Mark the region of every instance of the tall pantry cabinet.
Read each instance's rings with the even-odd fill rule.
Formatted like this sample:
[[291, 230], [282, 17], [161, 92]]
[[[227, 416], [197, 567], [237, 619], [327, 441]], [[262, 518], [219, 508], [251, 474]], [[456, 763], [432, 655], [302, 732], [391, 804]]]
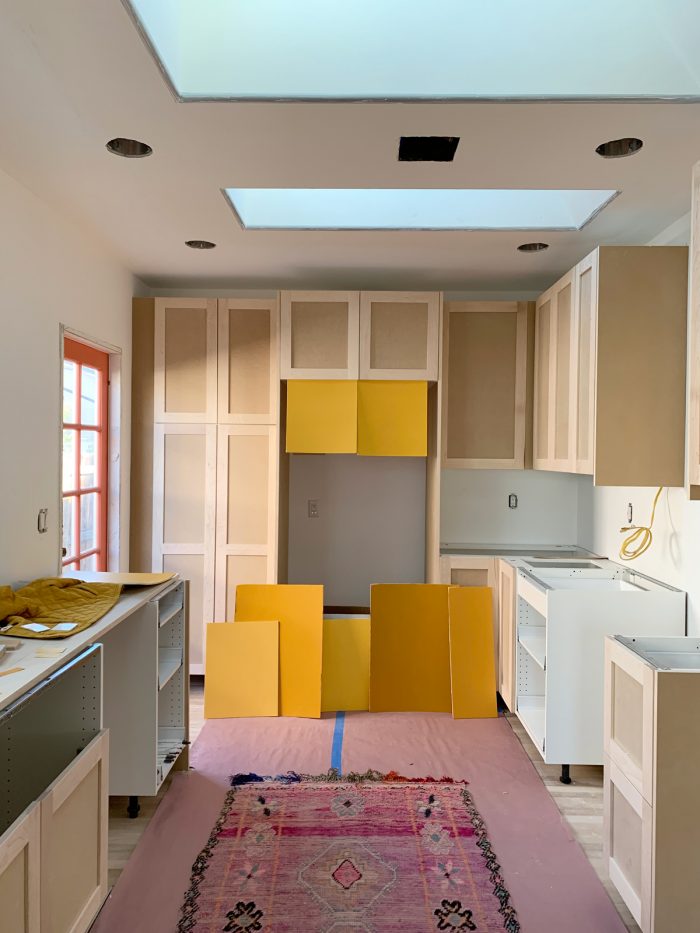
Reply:
[[227, 299], [135, 299], [133, 315], [132, 490], [131, 565], [133, 570], [176, 571], [190, 581], [190, 672], [203, 673], [205, 623], [234, 616], [230, 596], [238, 583], [276, 582], [278, 565], [279, 379], [278, 366], [279, 311], [276, 300]]

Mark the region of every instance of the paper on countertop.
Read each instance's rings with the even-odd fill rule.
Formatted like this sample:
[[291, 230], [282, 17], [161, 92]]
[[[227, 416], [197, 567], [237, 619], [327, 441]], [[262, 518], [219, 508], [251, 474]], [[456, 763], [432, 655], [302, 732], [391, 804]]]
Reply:
[[34, 657], [42, 659], [57, 657], [61, 655], [67, 649], [64, 647], [49, 645], [44, 645], [36, 650]]
[[52, 628], [52, 631], [68, 632], [72, 630], [77, 627], [78, 623], [72, 622], [63, 622], [55, 624]]
[[38, 623], [23, 623], [20, 627], [36, 633], [44, 632], [49, 630], [48, 626]]

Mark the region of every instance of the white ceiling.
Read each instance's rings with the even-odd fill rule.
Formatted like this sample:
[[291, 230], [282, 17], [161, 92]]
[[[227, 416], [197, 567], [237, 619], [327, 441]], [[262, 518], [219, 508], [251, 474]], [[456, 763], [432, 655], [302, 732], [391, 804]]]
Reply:
[[[94, 237], [102, 238], [130, 269], [152, 287], [349, 287], [529, 292], [543, 288], [599, 243], [645, 243], [690, 209], [690, 168], [700, 157], [700, 103], [469, 103], [336, 103], [332, 104], [176, 103], [120, 0], [0, 0], [0, 167], [74, 219]], [[346, 187], [619, 188], [623, 193], [582, 231], [526, 235], [509, 232], [277, 232], [241, 230], [220, 189], [227, 187]], [[455, 162], [446, 164], [397, 163], [396, 154], [400, 135], [461, 135]], [[646, 146], [630, 159], [602, 160], [593, 151], [599, 142], [622, 136], [641, 136]], [[121, 159], [106, 152], [105, 141], [116, 136], [138, 137], [154, 147], [154, 155], [142, 160]], [[545, 239], [552, 247], [542, 254], [520, 254], [515, 247], [526, 239]], [[195, 238], [214, 240], [218, 249], [205, 252], [189, 250], [183, 241]], [[529, 49], [528, 54], [546, 57], [548, 49]]]

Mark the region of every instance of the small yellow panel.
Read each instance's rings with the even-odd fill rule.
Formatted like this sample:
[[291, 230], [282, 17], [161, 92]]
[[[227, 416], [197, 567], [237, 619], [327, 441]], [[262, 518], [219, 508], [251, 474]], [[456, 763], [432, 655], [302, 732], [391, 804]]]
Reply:
[[357, 453], [357, 382], [353, 380], [328, 381], [324, 380], [290, 380], [287, 385], [287, 414], [286, 449], [288, 453], [326, 454]]
[[357, 450], [360, 455], [371, 456], [427, 456], [427, 383], [410, 381], [363, 381], [358, 383], [358, 429]]
[[433, 585], [375, 584], [371, 589], [370, 711], [451, 712], [448, 612], [448, 585]]
[[206, 719], [265, 716], [277, 716], [279, 712], [279, 624], [276, 620], [234, 623], [212, 623], [207, 625], [205, 671], [204, 714]]
[[323, 625], [323, 666], [322, 689], [322, 712], [369, 710], [370, 629], [370, 618], [325, 618]]
[[487, 587], [449, 587], [449, 627], [453, 718], [497, 718], [495, 663], [493, 625], [492, 590]]
[[323, 621], [323, 587], [319, 585], [242, 584], [237, 587], [234, 615], [235, 622], [246, 621], [256, 622], [261, 619], [279, 619], [280, 695], [280, 715], [320, 718]]

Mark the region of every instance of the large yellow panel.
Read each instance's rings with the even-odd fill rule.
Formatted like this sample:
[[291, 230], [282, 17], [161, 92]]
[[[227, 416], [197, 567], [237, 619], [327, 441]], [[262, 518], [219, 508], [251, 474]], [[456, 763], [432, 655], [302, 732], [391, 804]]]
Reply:
[[427, 428], [427, 383], [412, 381], [363, 381], [358, 383], [358, 428], [357, 449], [359, 454], [369, 456], [427, 456], [428, 433]]
[[493, 631], [492, 590], [487, 587], [449, 587], [449, 625], [452, 708], [453, 718], [497, 718], [495, 661]]
[[322, 712], [332, 711], [369, 710], [370, 633], [370, 617], [358, 618], [324, 618], [323, 630]]
[[317, 585], [242, 584], [237, 587], [234, 615], [235, 622], [244, 621], [256, 622], [261, 619], [279, 619], [280, 696], [280, 715], [320, 718], [323, 622], [323, 586]]
[[374, 584], [371, 590], [370, 711], [451, 712], [451, 700], [448, 617], [448, 585], [432, 585]]
[[337, 453], [357, 453], [357, 382], [353, 380], [328, 381], [324, 380], [290, 380], [287, 385], [287, 411], [286, 452], [291, 453]]
[[277, 716], [279, 712], [279, 624], [276, 620], [234, 623], [212, 623], [207, 625], [204, 703], [204, 714], [206, 719], [263, 716]]

